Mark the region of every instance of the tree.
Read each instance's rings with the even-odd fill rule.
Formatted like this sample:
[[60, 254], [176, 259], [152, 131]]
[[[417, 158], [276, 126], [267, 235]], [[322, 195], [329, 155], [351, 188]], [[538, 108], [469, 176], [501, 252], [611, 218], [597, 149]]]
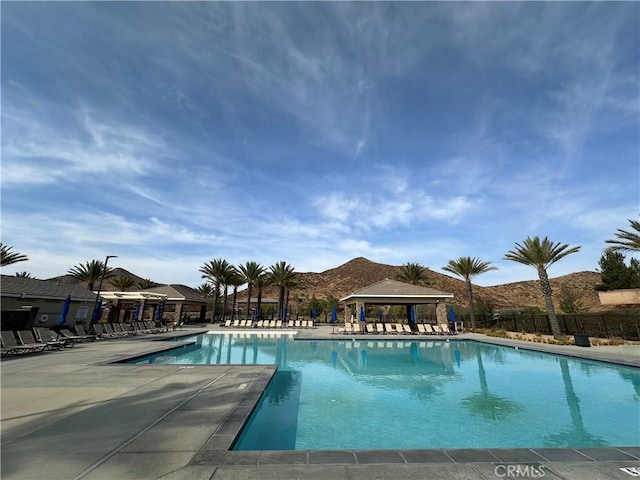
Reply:
[[613, 248], [607, 248], [599, 260], [602, 283], [596, 287], [597, 290], [604, 291], [618, 289], [623, 289], [636, 288], [640, 287], [640, 274], [638, 271], [638, 261], [635, 259], [631, 259], [631, 266], [625, 265], [625, 259], [623, 254]]
[[212, 313], [212, 324], [215, 320], [215, 316], [221, 282], [224, 275], [230, 265], [225, 259], [215, 259], [203, 265], [199, 270], [203, 275], [201, 276], [214, 284], [214, 295]]
[[5, 266], [19, 262], [28, 261], [28, 257], [26, 255], [15, 252], [12, 251], [14, 247], [0, 243], [0, 266]]
[[559, 294], [559, 305], [563, 313], [567, 314], [571, 314], [579, 312], [582, 308], [582, 304], [579, 300], [579, 296], [577, 292], [567, 286], [561, 286]]
[[223, 320], [226, 320], [227, 312], [228, 290], [228, 286], [233, 286], [235, 282], [239, 275], [235, 267], [231, 264], [227, 264], [226, 267], [222, 273], [221, 280], [220, 282], [224, 289], [223, 314]]
[[541, 291], [545, 301], [547, 313], [550, 322], [553, 335], [556, 340], [562, 337], [552, 300], [552, 291], [547, 272], [549, 266], [570, 254], [578, 252], [581, 246], [569, 247], [569, 244], [554, 243], [546, 237], [541, 240], [536, 236], [532, 238], [528, 237], [522, 244], [516, 243], [516, 248], [507, 252], [504, 259], [514, 261], [535, 268], [538, 273], [540, 283]]
[[279, 291], [278, 304], [278, 320], [282, 320], [282, 311], [284, 307], [285, 295], [285, 291], [288, 285], [295, 280], [296, 275], [292, 266], [283, 261], [280, 261], [269, 267], [270, 274], [272, 282], [274, 285], [278, 286]]
[[195, 290], [198, 294], [204, 298], [205, 300], [211, 297], [213, 293], [213, 286], [209, 283], [202, 283], [202, 284], [196, 287]]
[[475, 329], [475, 312], [473, 295], [471, 279], [480, 274], [493, 270], [497, 270], [498, 267], [490, 266], [490, 262], [486, 262], [474, 257], [475, 258], [468, 257], [460, 257], [455, 260], [450, 260], [447, 265], [441, 268], [444, 270], [458, 276], [464, 280], [468, 299], [470, 315], [471, 328]]
[[112, 277], [109, 281], [110, 284], [119, 291], [125, 291], [130, 288], [136, 285], [136, 281], [131, 277], [127, 275], [121, 275], [119, 276]]
[[15, 276], [17, 277], [24, 278], [34, 278], [29, 272], [25, 271], [20, 271], [22, 272], [16, 272]]
[[94, 285], [101, 277], [104, 270], [104, 279], [110, 279], [114, 274], [112, 268], [108, 267], [104, 269], [104, 262], [100, 260], [92, 260], [83, 264], [79, 264], [71, 268], [67, 273], [78, 280], [88, 283], [87, 288], [90, 290], [94, 290]]
[[230, 276], [228, 280], [228, 284], [233, 287], [232, 315], [232, 318], [234, 318], [236, 312], [237, 292], [238, 288], [246, 282], [243, 277], [238, 270], [234, 266], [234, 272]]
[[606, 240], [606, 243], [614, 245], [610, 248], [616, 251], [640, 252], [640, 221], [629, 220], [631, 227], [635, 231], [626, 231], [618, 228], [616, 235], [617, 239], [612, 239]]
[[258, 263], [254, 261], [248, 261], [243, 265], [239, 265], [239, 270], [243, 278], [245, 283], [247, 283], [247, 299], [246, 320], [250, 320], [249, 316], [251, 313], [250, 307], [253, 288], [258, 277], [259, 277], [265, 273], [265, 269]]
[[[428, 278], [427, 269], [418, 263], [405, 263], [400, 268], [400, 272], [397, 277], [398, 280], [415, 285], [419, 285], [427, 282]], [[411, 311], [412, 305], [408, 304], [406, 306], [406, 318], [409, 323], [411, 320]]]
[[135, 283], [136, 287], [142, 290], [143, 290], [155, 287], [159, 285], [158, 283], [153, 281], [150, 279], [142, 279], [140, 280], [139, 280]]
[[262, 314], [261, 309], [263, 289], [267, 287], [272, 284], [272, 279], [271, 275], [265, 272], [259, 275], [254, 281], [254, 285], [258, 291], [257, 302], [257, 309], [258, 315], [260, 318]]

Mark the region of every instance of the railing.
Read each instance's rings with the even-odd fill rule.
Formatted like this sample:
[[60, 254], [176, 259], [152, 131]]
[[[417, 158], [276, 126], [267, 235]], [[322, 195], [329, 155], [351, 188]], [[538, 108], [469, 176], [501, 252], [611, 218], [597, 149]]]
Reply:
[[[562, 335], [572, 335], [576, 333], [584, 333], [592, 337], [607, 338], [621, 338], [627, 340], [640, 340], [640, 316], [625, 314], [607, 313], [603, 314], [584, 314], [556, 315]], [[502, 314], [498, 316], [476, 315], [476, 328], [512, 331], [522, 333], [528, 333], [551, 334], [551, 326], [547, 315], [519, 314]], [[469, 319], [462, 315], [457, 319], [464, 321], [466, 326], [470, 326]]]

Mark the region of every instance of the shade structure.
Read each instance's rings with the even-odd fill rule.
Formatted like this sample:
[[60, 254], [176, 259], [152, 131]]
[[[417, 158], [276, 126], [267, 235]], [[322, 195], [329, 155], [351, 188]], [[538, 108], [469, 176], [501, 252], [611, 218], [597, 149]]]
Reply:
[[66, 320], [70, 306], [71, 300], [70, 295], [68, 295], [65, 299], [63, 305], [62, 310], [58, 319], [57, 322], [58, 325], [62, 325], [66, 323]]
[[335, 305], [332, 306], [331, 318], [331, 322], [333, 323], [337, 323], [337, 309]]
[[366, 318], [365, 317], [365, 313], [364, 306], [361, 306], [360, 309], [360, 320], [361, 322], [365, 322]]

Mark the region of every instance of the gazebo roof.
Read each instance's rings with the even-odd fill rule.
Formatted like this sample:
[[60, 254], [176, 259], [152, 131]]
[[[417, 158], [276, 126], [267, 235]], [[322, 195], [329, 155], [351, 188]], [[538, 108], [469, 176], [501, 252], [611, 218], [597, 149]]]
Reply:
[[451, 299], [455, 296], [451, 293], [443, 292], [432, 288], [414, 285], [394, 280], [386, 279], [366, 287], [341, 299], [340, 302], [358, 301], [370, 303], [399, 304], [397, 303], [430, 303], [435, 301]]

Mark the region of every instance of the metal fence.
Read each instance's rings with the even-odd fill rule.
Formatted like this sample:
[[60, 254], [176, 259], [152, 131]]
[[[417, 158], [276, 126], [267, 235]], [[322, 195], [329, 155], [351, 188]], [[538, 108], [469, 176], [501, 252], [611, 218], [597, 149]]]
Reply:
[[[636, 315], [608, 313], [602, 314], [583, 314], [557, 315], [559, 326], [563, 335], [572, 335], [576, 333], [584, 333], [592, 337], [607, 338], [621, 338], [627, 340], [640, 340], [640, 316]], [[512, 331], [522, 333], [552, 334], [549, 320], [547, 315], [520, 314], [502, 314], [498, 316], [476, 316], [476, 328]], [[468, 319], [461, 316], [460, 320], [465, 321], [465, 326], [469, 326]]]

